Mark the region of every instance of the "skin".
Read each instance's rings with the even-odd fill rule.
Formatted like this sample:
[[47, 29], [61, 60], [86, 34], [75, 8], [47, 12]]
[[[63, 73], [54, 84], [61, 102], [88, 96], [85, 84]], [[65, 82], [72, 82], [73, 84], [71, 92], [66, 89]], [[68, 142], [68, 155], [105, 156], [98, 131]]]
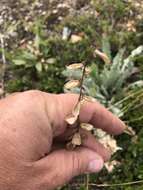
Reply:
[[[78, 98], [78, 96], [74, 94], [62, 94], [58, 95], [46, 93], [39, 91], [32, 90], [21, 93], [15, 93], [0, 101], [0, 181], [0, 189], [5, 190], [52, 190], [65, 184], [75, 176], [80, 174], [98, 172], [102, 169], [104, 161], [110, 160], [110, 152], [106, 149], [89, 133], [82, 130], [81, 133], [87, 138], [84, 138], [83, 145], [73, 150], [67, 150], [62, 146], [68, 136], [72, 134], [74, 127], [73, 129], [68, 127], [65, 121], [65, 117], [70, 114], [76, 103]], [[93, 103], [87, 102], [82, 106], [80, 114], [80, 121], [93, 124], [96, 128], [101, 128], [111, 134], [115, 135], [120, 134], [124, 131], [125, 127], [124, 123], [98, 103], [99, 102]]]

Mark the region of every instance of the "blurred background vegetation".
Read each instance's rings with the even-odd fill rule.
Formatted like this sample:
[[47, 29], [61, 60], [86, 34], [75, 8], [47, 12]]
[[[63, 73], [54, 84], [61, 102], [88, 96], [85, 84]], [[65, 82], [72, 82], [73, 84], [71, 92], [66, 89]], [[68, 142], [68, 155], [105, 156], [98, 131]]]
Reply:
[[[69, 184], [64, 187], [65, 190], [79, 189], [84, 190], [92, 189], [125, 190], [143, 190], [143, 184], [126, 185], [126, 186], [121, 185], [113, 187], [97, 187], [92, 184], [114, 184], [142, 180], [143, 178], [143, 95], [143, 14], [143, 0], [1, 0], [0, 5], [0, 95], [3, 96], [13, 92], [31, 89], [37, 89], [53, 93], [60, 93], [64, 92], [63, 86], [66, 81], [72, 74], [67, 71], [66, 66], [72, 63], [87, 62], [91, 70], [89, 78], [85, 82], [85, 94], [95, 97], [103, 104], [120, 117], [130, 126], [136, 131], [136, 136], [132, 138], [125, 134], [116, 138], [119, 144], [123, 149], [117, 152], [112, 158], [121, 163], [116, 166], [114, 170], [110, 172], [104, 170], [99, 174], [90, 176], [88, 180], [83, 176], [75, 179]], [[94, 53], [95, 49], [99, 49], [109, 57], [111, 64], [107, 64]], [[78, 78], [81, 73], [73, 73]]]

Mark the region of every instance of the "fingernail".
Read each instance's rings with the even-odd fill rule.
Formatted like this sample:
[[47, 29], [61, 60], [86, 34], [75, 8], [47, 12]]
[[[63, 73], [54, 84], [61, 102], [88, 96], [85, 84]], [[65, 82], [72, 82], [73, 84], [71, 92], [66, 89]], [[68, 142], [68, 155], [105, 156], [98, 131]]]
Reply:
[[98, 160], [93, 160], [89, 163], [88, 168], [88, 172], [99, 172], [103, 167], [103, 160], [101, 159], [96, 159]]

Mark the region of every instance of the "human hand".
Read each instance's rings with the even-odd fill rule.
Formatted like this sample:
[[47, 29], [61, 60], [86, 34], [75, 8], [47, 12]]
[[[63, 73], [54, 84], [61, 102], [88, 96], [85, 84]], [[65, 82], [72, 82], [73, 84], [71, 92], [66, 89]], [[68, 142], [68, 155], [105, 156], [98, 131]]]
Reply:
[[[38, 91], [31, 90], [26, 92], [13, 94], [0, 101], [0, 151], [1, 149], [0, 158], [0, 189], [5, 190], [51, 190], [68, 182], [72, 178], [80, 174], [87, 173], [98, 172], [102, 169], [104, 161], [107, 161], [110, 157], [110, 152], [106, 149], [89, 133], [82, 131], [86, 136], [82, 146], [77, 148], [74, 150], [67, 150], [60, 147], [67, 138], [72, 133], [72, 129], [68, 128], [64, 118], [69, 114], [70, 114], [77, 101], [78, 96], [73, 94], [66, 94], [54, 95]], [[81, 122], [92, 123], [96, 128], [101, 128], [111, 134], [118, 134], [122, 133], [126, 126], [115, 116], [98, 103], [93, 103], [87, 102], [82, 106], [80, 116]]]

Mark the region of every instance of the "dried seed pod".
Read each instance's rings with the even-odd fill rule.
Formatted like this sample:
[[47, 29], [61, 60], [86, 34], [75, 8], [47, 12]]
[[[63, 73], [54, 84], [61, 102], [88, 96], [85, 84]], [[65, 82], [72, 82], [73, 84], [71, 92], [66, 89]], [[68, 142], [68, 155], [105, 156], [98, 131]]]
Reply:
[[80, 112], [81, 106], [81, 102], [78, 102], [76, 106], [74, 108], [72, 112], [73, 116], [77, 117], [77, 115], [78, 117]]
[[68, 82], [64, 85], [65, 90], [66, 89], [71, 89], [79, 86], [80, 85], [80, 81], [76, 80], [72, 80]]
[[91, 68], [90, 67], [86, 67], [85, 70], [85, 74], [88, 75], [91, 73]]
[[74, 63], [69, 65], [68, 64], [67, 69], [71, 70], [84, 68], [83, 67], [85, 66], [81, 63]]
[[117, 145], [117, 141], [104, 131], [101, 129], [95, 129], [94, 132], [94, 134], [100, 143], [104, 145], [104, 146], [110, 150], [111, 154], [113, 154], [119, 150], [123, 149]]
[[72, 143], [73, 145], [80, 146], [82, 142], [81, 141], [81, 137], [80, 133], [75, 133], [72, 139]]
[[80, 126], [81, 128], [86, 130], [89, 131], [93, 130], [94, 126], [90, 124], [86, 123], [81, 123]]
[[115, 167], [120, 165], [122, 163], [116, 160], [112, 160], [114, 161], [106, 162], [104, 165], [105, 167], [110, 174], [114, 169]]
[[89, 102], [94, 103], [96, 102], [96, 99], [92, 97], [88, 96], [84, 96], [83, 98], [84, 100]]
[[126, 126], [126, 130], [125, 128], [124, 133], [129, 134], [127, 135], [135, 136], [136, 133], [135, 132], [132, 128], [133, 127]]
[[64, 120], [69, 124], [72, 125], [76, 122], [78, 117], [76, 116], [71, 115], [69, 116]]
[[96, 54], [94, 55], [98, 55], [105, 63], [110, 64], [111, 62], [109, 58], [106, 54], [102, 52], [97, 49], [96, 49], [94, 53]]
[[73, 125], [77, 120], [79, 115], [82, 102], [78, 102], [76, 106], [74, 108], [71, 115], [67, 116], [65, 120], [68, 124]]

